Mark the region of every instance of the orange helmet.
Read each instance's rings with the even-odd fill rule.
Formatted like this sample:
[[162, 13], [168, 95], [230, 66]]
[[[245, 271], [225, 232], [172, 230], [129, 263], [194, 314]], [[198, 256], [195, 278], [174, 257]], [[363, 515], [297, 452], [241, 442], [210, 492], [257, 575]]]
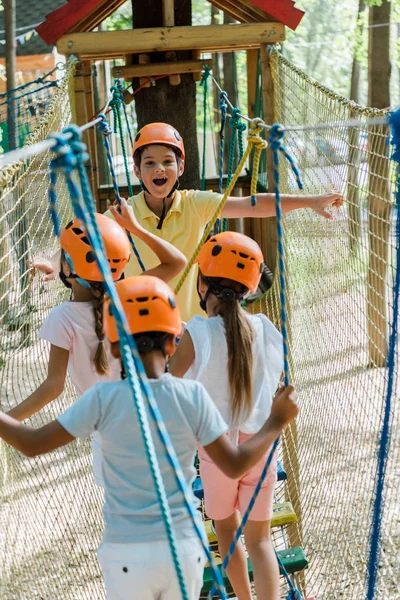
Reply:
[[263, 255], [260, 248], [256, 242], [250, 238], [242, 234], [235, 232], [226, 231], [213, 236], [203, 245], [197, 257], [196, 261], [199, 265], [200, 271], [205, 277], [216, 278], [226, 278], [240, 283], [253, 292], [255, 292], [259, 283], [263, 267]]
[[171, 146], [177, 149], [180, 153], [182, 160], [185, 158], [185, 151], [182, 138], [177, 130], [172, 126], [166, 123], [158, 122], [151, 123], [142, 127], [136, 135], [133, 147], [133, 155], [135, 155], [136, 151], [145, 146], [152, 144], [157, 144]]
[[[181, 319], [176, 297], [168, 285], [157, 277], [146, 275], [142, 275], [124, 279], [117, 284], [116, 288], [127, 318], [131, 335], [149, 332], [162, 332], [177, 335], [181, 333]], [[117, 329], [110, 303], [110, 299], [106, 299], [104, 306], [103, 323], [105, 332], [111, 343], [116, 342], [119, 338]]]
[[[84, 223], [78, 219], [73, 219], [62, 231], [60, 237], [60, 243], [62, 248], [69, 256], [72, 262], [75, 273], [77, 276], [88, 281], [103, 281], [103, 277], [97, 263], [95, 253], [88, 239]], [[130, 256], [130, 246], [128, 238], [121, 226], [112, 219], [96, 212], [95, 218], [102, 237], [106, 253], [113, 279], [116, 281], [121, 277]]]

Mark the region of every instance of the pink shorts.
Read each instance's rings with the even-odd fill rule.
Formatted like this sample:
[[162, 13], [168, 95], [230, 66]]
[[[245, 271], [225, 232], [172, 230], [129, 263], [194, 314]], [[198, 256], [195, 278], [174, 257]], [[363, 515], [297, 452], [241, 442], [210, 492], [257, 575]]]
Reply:
[[[228, 519], [237, 509], [243, 516], [249, 504], [266, 462], [269, 452], [253, 467], [239, 479], [230, 479], [212, 462], [203, 448], [199, 446], [198, 451], [200, 466], [200, 473], [203, 484], [205, 510], [209, 518], [216, 520]], [[277, 475], [277, 463], [275, 455], [268, 469], [267, 475], [249, 517], [252, 521], [266, 521], [271, 520], [274, 489]], [[239, 445], [254, 436], [252, 434], [239, 433]]]

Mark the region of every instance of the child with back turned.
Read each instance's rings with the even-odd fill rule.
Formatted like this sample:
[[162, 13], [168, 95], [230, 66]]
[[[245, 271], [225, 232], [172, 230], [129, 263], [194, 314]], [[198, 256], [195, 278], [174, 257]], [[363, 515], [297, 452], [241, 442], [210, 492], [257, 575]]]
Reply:
[[[71, 442], [76, 438], [86, 438], [96, 431], [100, 437], [103, 455], [103, 467], [105, 494], [104, 513], [105, 528], [98, 554], [103, 571], [108, 600], [178, 600], [181, 596], [162, 517], [144, 448], [131, 389], [127, 379], [116, 382], [99, 383], [86, 392], [58, 419], [39, 429], [28, 427], [0, 412], [0, 437], [28, 456], [42, 454]], [[166, 283], [147, 275], [125, 279], [117, 284], [117, 291], [128, 322], [129, 332], [133, 335], [153, 393], [190, 490], [195, 477], [194, 460], [197, 443], [201, 444], [218, 467], [229, 478], [239, 478], [261, 459], [286, 424], [296, 416], [298, 411], [293, 386], [280, 390], [272, 406], [271, 414], [255, 436], [238, 447], [230, 442], [226, 435], [228, 427], [209, 395], [200, 383], [173, 377], [167, 370], [168, 358], [174, 353], [176, 336], [181, 332], [181, 317], [175, 296]], [[178, 549], [189, 600], [198, 600], [202, 584], [205, 555], [185, 506], [173, 472], [159, 438], [154, 423], [150, 425], [176, 536]], [[104, 312], [104, 325], [114, 360], [120, 359], [117, 328], [107, 300]], [[195, 510], [201, 528], [201, 514]]]
[[[278, 386], [283, 367], [282, 337], [264, 314], [250, 315], [240, 306], [245, 297], [256, 290], [264, 266], [262, 253], [257, 243], [240, 233], [225, 232], [211, 237], [201, 249], [197, 259], [199, 269], [197, 287], [201, 308], [207, 313], [208, 319], [198, 316], [187, 322], [186, 330], [171, 361], [171, 374], [188, 377], [203, 383], [229, 427], [228, 438], [241, 449], [261, 429], [271, 410], [273, 396]], [[207, 450], [199, 447], [200, 471], [204, 489], [205, 510], [208, 516], [214, 520], [221, 557], [225, 556], [256, 487], [269, 452], [267, 446], [263, 456], [253, 467], [234, 480], [227, 478]], [[279, 571], [270, 536], [273, 494], [276, 477], [276, 460], [273, 460], [244, 530], [246, 547], [252, 562], [257, 598], [261, 600], [279, 600]], [[227, 573], [238, 600], [252, 600], [244, 547], [240, 542], [229, 563]]]

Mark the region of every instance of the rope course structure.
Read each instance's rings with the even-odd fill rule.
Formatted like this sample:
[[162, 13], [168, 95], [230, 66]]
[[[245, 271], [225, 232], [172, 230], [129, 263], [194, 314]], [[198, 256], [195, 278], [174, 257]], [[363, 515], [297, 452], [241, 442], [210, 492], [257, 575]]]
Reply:
[[[301, 545], [308, 558], [285, 597], [356, 598], [397, 600], [398, 596], [400, 533], [397, 509], [400, 457], [399, 389], [395, 374], [399, 359], [396, 344], [398, 308], [398, 242], [393, 225], [398, 212], [393, 202], [397, 168], [389, 157], [387, 113], [358, 106], [318, 84], [276, 52], [271, 55], [276, 118], [283, 126], [250, 121], [247, 147], [201, 242], [207, 238], [252, 150], [266, 145], [260, 134], [263, 128], [269, 130], [271, 150], [276, 153], [282, 148], [277, 138], [285, 131], [286, 148], [298, 159], [307, 193], [318, 193], [332, 187], [345, 193], [346, 205], [331, 222], [305, 210], [284, 216], [279, 240], [285, 242], [285, 258], [280, 254], [281, 277], [275, 277], [273, 288], [248, 308], [253, 312], [264, 312], [280, 327], [280, 312], [286, 308], [282, 292], [282, 270], [286, 271], [287, 362], [285, 372], [299, 390], [301, 412], [296, 424], [285, 432], [279, 452], [288, 481], [276, 489], [277, 505], [291, 504], [294, 516], [285, 526], [276, 518], [272, 534], [277, 552], [295, 555]], [[3, 598], [105, 598], [95, 554], [101, 527], [101, 495], [92, 481], [90, 449], [87, 443], [72, 444], [48, 456], [26, 459], [0, 442], [0, 592]], [[49, 151], [58, 141], [48, 138], [50, 131], [62, 131], [70, 122], [75, 108], [69, 103], [75, 64], [70, 63], [47, 111], [28, 141], [28, 149], [1, 159], [0, 276], [0, 385], [4, 411], [21, 401], [45, 375], [47, 348], [36, 336], [46, 313], [63, 299], [65, 292], [55, 283], [43, 285], [29, 275], [30, 257], [36, 253], [52, 255], [58, 247], [51, 235], [52, 221], [45, 207], [48, 182], [43, 176], [49, 164]], [[124, 355], [137, 398], [151, 399], [135, 350], [125, 345]], [[74, 394], [69, 383], [61, 397], [29, 420], [36, 425], [55, 417], [73, 401]], [[93, 207], [83, 168], [79, 169], [84, 204], [75, 198], [74, 209], [86, 211], [90, 238], [100, 244], [92, 216]], [[279, 193], [291, 193], [297, 188], [298, 176], [286, 160], [280, 167]], [[66, 183], [60, 177], [57, 186], [59, 219], [64, 224], [72, 215]], [[261, 153], [259, 173], [252, 167], [259, 184], [266, 186], [271, 175]], [[87, 126], [97, 125], [105, 119], [99, 116]], [[178, 292], [190, 267], [189, 265], [177, 286]], [[386, 335], [387, 323], [392, 323], [390, 340]], [[392, 121], [393, 130], [398, 132], [398, 123]], [[368, 558], [368, 582], [365, 576]]]
[[[58, 80], [54, 79], [56, 72], [62, 72], [65, 68], [64, 64], [60, 63], [52, 70], [36, 80], [29, 82], [0, 95], [0, 153], [5, 153], [12, 147], [20, 147], [24, 145], [27, 137], [35, 128], [41, 117], [48, 110], [50, 102], [57, 90], [58, 86]], [[8, 130], [11, 119], [11, 131]]]

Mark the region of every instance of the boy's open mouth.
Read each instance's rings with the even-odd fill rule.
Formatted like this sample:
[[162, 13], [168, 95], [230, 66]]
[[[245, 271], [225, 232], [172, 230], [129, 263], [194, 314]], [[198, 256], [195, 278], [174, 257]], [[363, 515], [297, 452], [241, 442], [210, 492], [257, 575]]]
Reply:
[[169, 180], [165, 177], [163, 178], [157, 178], [153, 179], [153, 181], [154, 185], [158, 186], [162, 186]]

